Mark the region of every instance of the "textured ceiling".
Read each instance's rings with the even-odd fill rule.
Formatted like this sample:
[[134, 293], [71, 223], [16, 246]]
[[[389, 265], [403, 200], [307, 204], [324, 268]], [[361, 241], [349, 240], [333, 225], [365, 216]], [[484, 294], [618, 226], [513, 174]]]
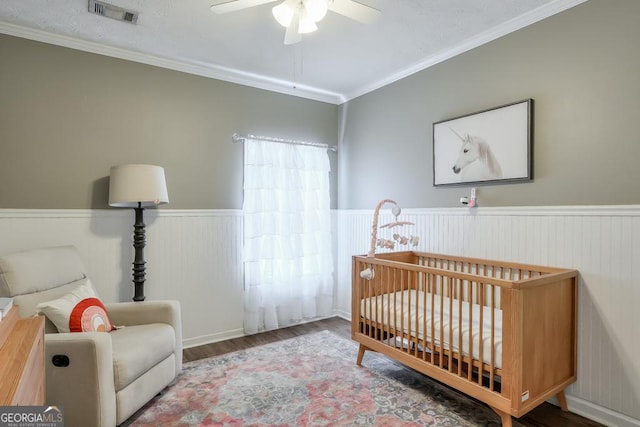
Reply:
[[304, 36], [301, 43], [287, 46], [283, 44], [284, 29], [272, 18], [271, 9], [277, 2], [222, 15], [213, 14], [208, 7], [222, 0], [107, 0], [107, 2], [139, 13], [137, 24], [133, 25], [88, 13], [87, 0], [0, 0], [0, 32], [108, 55], [166, 67], [334, 103], [341, 103], [462, 52], [581, 3], [586, 0], [359, 0], [382, 11], [382, 17], [374, 24], [364, 25], [332, 12], [321, 21], [317, 32]]

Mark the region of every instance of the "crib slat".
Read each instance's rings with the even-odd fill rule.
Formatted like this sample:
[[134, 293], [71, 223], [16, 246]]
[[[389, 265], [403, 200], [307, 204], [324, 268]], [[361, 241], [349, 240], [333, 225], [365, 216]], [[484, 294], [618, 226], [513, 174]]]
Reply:
[[[407, 315], [406, 337], [407, 347], [406, 352], [410, 353], [412, 341], [411, 318], [412, 320], [412, 302], [409, 279], [407, 276], [407, 285], [402, 288], [407, 290], [407, 310], [406, 317]], [[405, 275], [409, 273], [403, 270], [399, 270], [400, 278], [401, 282], [404, 283]], [[405, 339], [403, 339], [402, 349], [404, 347]], [[404, 322], [404, 312], [402, 318]], [[405, 331], [404, 327], [402, 331]]]
[[[373, 311], [372, 304], [372, 290], [376, 283], [375, 281], [373, 282], [368, 282], [368, 286], [366, 287], [366, 291], [369, 303], [369, 307], [368, 308], [369, 313], [368, 319], [372, 319], [372, 309]], [[368, 330], [367, 332], [369, 336], [371, 336], [373, 332], [372, 333], [373, 328], [370, 321], [369, 321], [368, 326]], [[370, 263], [369, 268], [373, 268], [373, 267]]]
[[431, 324], [430, 345], [431, 355], [430, 359], [432, 364], [435, 364], [436, 351], [435, 346], [435, 312], [434, 308], [435, 306], [436, 284], [437, 281], [435, 276], [432, 275], [430, 280], [431, 284], [430, 290], [431, 296], [431, 311], [430, 309], [431, 316], [431, 320], [430, 318]]
[[414, 355], [417, 356], [417, 350], [420, 339], [420, 325], [419, 321], [420, 317], [420, 272], [409, 272], [410, 276], [410, 283], [412, 291], [415, 295], [414, 318], [412, 319], [414, 331], [415, 331], [413, 339], [414, 339]]
[[387, 282], [391, 283], [391, 291], [393, 294], [393, 306], [391, 306], [390, 315], [393, 320], [392, 332], [389, 337], [389, 341], [393, 336], [393, 346], [396, 347], [397, 345], [397, 331], [399, 326], [398, 323], [398, 317], [399, 307], [398, 296], [398, 291], [397, 287], [398, 285], [394, 280], [393, 282], [391, 276], [391, 272], [388, 268], [385, 272]]
[[495, 286], [490, 285], [491, 297], [491, 355], [490, 359], [489, 382], [489, 386], [492, 391], [495, 389], [494, 378], [495, 354]]
[[[391, 338], [393, 325], [395, 325], [395, 316], [394, 314], [393, 324], [391, 320], [392, 313], [396, 314], [392, 309], [392, 303], [391, 298], [387, 297], [387, 315], [385, 324], [388, 325], [386, 332], [386, 337], [387, 343]], [[386, 291], [387, 295], [391, 295], [393, 293], [393, 289], [390, 282], [386, 280]], [[395, 294], [394, 293], [393, 304], [395, 310]]]
[[[374, 320], [374, 324], [370, 326], [369, 331], [369, 336], [373, 337], [374, 339], [378, 339], [378, 334], [379, 334], [377, 325], [379, 325], [379, 320], [383, 320], [378, 318], [378, 307], [382, 293], [375, 291], [371, 298], [369, 300], [370, 316], [369, 318]], [[375, 289], [379, 289], [379, 278], [377, 282], [373, 282], [376, 284]]]
[[422, 286], [421, 288], [423, 297], [422, 300], [423, 311], [422, 314], [422, 335], [420, 343], [423, 349], [422, 354], [422, 359], [426, 361], [426, 357], [427, 351], [426, 352], [427, 336], [426, 338], [427, 331], [427, 325], [426, 321], [427, 317], [426, 309], [427, 311], [426, 299], [427, 293], [428, 273], [420, 273]]
[[484, 320], [484, 285], [481, 281], [477, 283], [478, 291], [478, 304], [480, 308], [479, 313], [479, 349], [478, 359], [481, 363], [478, 375], [478, 384], [482, 385], [483, 374], [482, 363], [484, 361], [483, 356], [483, 346], [484, 342], [483, 338]]
[[[459, 283], [460, 279], [454, 279], [452, 278], [449, 282], [449, 329], [448, 333], [449, 337], [449, 344], [448, 349], [443, 340], [440, 344], [445, 350], [450, 350], [448, 353], [448, 362], [449, 372], [453, 371], [453, 302], [454, 294], [458, 292], [456, 291], [459, 286], [454, 286], [454, 283]], [[441, 325], [440, 328], [444, 330], [444, 325]]]
[[[463, 324], [462, 317], [460, 314], [458, 317], [458, 348], [459, 346], [458, 353], [459, 357], [462, 353], [463, 331]], [[458, 376], [462, 377], [463, 375], [462, 368], [463, 370], [463, 364], [461, 359], [458, 364]], [[458, 299], [458, 313], [462, 313], [462, 299]], [[462, 287], [462, 282], [459, 281], [459, 287]]]
[[[473, 359], [473, 304], [471, 304], [471, 296], [473, 292], [472, 283], [468, 282], [467, 288], [469, 295], [469, 302], [468, 307], [469, 315], [468, 319], [469, 337], [469, 343], [468, 352], [470, 359]], [[471, 363], [468, 367], [468, 373], [467, 379], [472, 382], [472, 375], [473, 371]]]
[[412, 291], [415, 293], [415, 298], [414, 317], [411, 319], [414, 319], [413, 327], [415, 332], [412, 336], [413, 342], [413, 353], [414, 357], [418, 357], [418, 352], [420, 340], [419, 315], [420, 315], [419, 308], [420, 301], [419, 298], [420, 295], [419, 290], [419, 273], [415, 272], [410, 272], [410, 283]]
[[[440, 296], [440, 320], [439, 318], [440, 324], [440, 329], [439, 327], [440, 333], [439, 342], [440, 344], [438, 348], [439, 356], [439, 366], [442, 367], [444, 360], [443, 361], [444, 355], [442, 350], [443, 346], [444, 338], [443, 318], [444, 314], [442, 308], [444, 305], [444, 283], [442, 283], [441, 291], [439, 296]], [[448, 277], [443, 277], [443, 282], [448, 281]]]

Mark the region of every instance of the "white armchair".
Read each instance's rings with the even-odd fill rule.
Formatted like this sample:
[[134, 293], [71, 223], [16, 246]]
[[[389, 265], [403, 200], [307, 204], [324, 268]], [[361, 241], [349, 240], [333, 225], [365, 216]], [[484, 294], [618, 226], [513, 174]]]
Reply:
[[[45, 322], [45, 404], [63, 406], [65, 425], [72, 427], [113, 427], [122, 423], [170, 383], [182, 369], [182, 337], [179, 301], [145, 301], [105, 304], [106, 311], [112, 324], [119, 328], [110, 332], [81, 332], [59, 333], [49, 318]], [[88, 279], [78, 252], [74, 247], [66, 246], [14, 253], [0, 258], [0, 296], [12, 296], [22, 318], [35, 315], [37, 304], [62, 297]]]

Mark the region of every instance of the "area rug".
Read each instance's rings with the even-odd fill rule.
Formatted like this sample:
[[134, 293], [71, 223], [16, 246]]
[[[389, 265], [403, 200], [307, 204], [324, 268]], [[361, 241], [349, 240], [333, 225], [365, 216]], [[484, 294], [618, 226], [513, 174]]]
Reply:
[[224, 355], [186, 363], [182, 373], [164, 393], [150, 402], [124, 424], [129, 427], [160, 426], [437, 426], [500, 426], [499, 418], [487, 407], [426, 378], [422, 375], [374, 352], [366, 352], [362, 367], [356, 366], [357, 343], [327, 331], [323, 331]]

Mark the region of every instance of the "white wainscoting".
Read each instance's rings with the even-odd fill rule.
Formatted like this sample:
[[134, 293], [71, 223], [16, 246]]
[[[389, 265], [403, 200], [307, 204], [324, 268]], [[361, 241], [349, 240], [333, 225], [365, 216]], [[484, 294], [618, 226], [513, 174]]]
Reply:
[[[580, 270], [579, 310], [578, 381], [567, 390], [570, 409], [607, 425], [640, 426], [640, 273], [633, 262], [640, 259], [640, 206], [593, 207], [409, 209], [401, 216], [417, 225], [405, 231], [422, 237], [418, 250], [572, 268]], [[150, 210], [145, 212], [147, 227], [147, 277], [145, 292], [148, 299], [175, 298], [182, 302], [185, 347], [242, 335], [242, 216], [239, 210]], [[104, 210], [0, 210], [0, 254], [37, 247], [70, 244], [76, 245], [81, 251], [90, 276], [105, 301], [129, 301], [132, 295], [131, 279], [133, 211], [125, 209]], [[335, 261], [335, 314], [350, 318], [351, 255], [369, 252], [372, 210], [333, 211]], [[380, 225], [391, 220], [388, 211], [382, 211]]]
[[[243, 309], [243, 292], [241, 252], [242, 244], [242, 216], [239, 210], [189, 210], [147, 209], [145, 213], [146, 233], [145, 259], [147, 263], [145, 295], [148, 299], [176, 299], [181, 301], [184, 343], [186, 347], [217, 341], [242, 335]], [[80, 250], [89, 276], [102, 298], [107, 302], [130, 301], [133, 295], [132, 278], [132, 264], [134, 253], [132, 245], [134, 214], [131, 208], [102, 210], [0, 210], [0, 254], [45, 246], [74, 245]]]

